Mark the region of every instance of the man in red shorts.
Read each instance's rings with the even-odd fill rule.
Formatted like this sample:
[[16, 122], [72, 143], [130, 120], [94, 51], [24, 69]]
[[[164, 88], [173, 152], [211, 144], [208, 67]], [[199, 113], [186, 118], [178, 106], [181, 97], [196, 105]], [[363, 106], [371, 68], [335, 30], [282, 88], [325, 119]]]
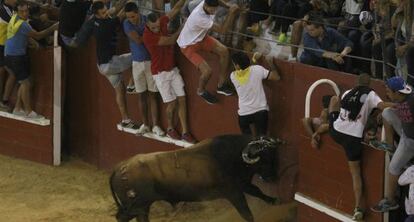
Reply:
[[198, 93], [207, 103], [212, 104], [217, 103], [217, 99], [206, 90], [206, 86], [211, 76], [212, 70], [210, 66], [199, 53], [202, 51], [211, 52], [219, 56], [220, 60], [220, 72], [217, 90], [218, 93], [228, 96], [232, 94], [232, 92], [227, 84], [224, 84], [227, 78], [226, 74], [228, 70], [229, 57], [229, 53], [227, 48], [217, 40], [207, 35], [210, 30], [216, 32], [223, 34], [229, 29], [239, 8], [236, 4], [232, 5], [229, 10], [229, 13], [223, 25], [216, 24], [214, 21], [215, 13], [219, 5], [219, 0], [204, 0], [194, 9], [188, 18], [178, 38], [177, 42], [180, 47], [183, 54], [200, 70], [201, 74], [198, 86]]

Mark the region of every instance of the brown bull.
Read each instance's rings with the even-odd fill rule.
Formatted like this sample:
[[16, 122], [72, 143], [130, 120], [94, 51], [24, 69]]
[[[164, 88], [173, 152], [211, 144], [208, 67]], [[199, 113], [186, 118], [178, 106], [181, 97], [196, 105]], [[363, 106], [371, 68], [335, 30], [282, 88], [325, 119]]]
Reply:
[[257, 174], [265, 180], [273, 180], [276, 176], [276, 142], [270, 138], [263, 137], [253, 140], [250, 136], [240, 135], [225, 135], [203, 141], [189, 148], [175, 151], [137, 155], [128, 160], [121, 163], [114, 171], [110, 178], [111, 191], [118, 208], [116, 217], [119, 222], [127, 222], [134, 218], [141, 222], [148, 222], [149, 209], [152, 203], [159, 200], [164, 200], [174, 205], [181, 201], [199, 201], [223, 198], [228, 199], [246, 221], [253, 222], [253, 217], [245, 198], [244, 193], [252, 195], [272, 204], [278, 200], [262, 193], [260, 189], [251, 183], [253, 175]]

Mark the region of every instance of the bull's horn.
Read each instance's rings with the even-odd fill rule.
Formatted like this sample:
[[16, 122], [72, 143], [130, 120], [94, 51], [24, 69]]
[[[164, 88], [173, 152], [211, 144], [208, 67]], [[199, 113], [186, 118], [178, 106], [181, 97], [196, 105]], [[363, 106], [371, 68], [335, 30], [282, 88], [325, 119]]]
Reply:
[[242, 153], [242, 157], [244, 162], [248, 164], [254, 164], [260, 160], [260, 157], [259, 156], [255, 158], [253, 158], [253, 159], [248, 156], [248, 153]]

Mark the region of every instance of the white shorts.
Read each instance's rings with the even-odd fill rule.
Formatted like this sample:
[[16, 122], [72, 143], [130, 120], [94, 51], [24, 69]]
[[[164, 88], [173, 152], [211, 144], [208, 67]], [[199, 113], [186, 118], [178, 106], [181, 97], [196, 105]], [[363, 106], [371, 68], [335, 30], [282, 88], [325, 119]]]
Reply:
[[180, 97], [185, 96], [184, 87], [184, 82], [181, 76], [177, 67], [176, 67], [171, 70], [172, 71], [167, 71], [161, 72], [156, 75], [153, 75], [156, 85], [161, 95], [163, 102], [166, 103], [174, 101], [178, 97]]
[[132, 66], [132, 71], [134, 82], [136, 92], [141, 93], [146, 92], [144, 91], [158, 92], [154, 79], [151, 72], [151, 63], [150, 61], [146, 61], [140, 62], [133, 61]]

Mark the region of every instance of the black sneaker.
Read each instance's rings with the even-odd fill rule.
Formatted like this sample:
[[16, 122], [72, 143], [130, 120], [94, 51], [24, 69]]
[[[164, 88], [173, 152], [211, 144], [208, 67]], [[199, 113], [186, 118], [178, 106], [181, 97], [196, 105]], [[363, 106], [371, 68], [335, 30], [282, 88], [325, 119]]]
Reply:
[[217, 93], [227, 96], [229, 96], [233, 95], [233, 92], [231, 88], [229, 88], [231, 87], [225, 84], [221, 85], [223, 86], [217, 88]]
[[218, 102], [218, 100], [212, 95], [207, 91], [205, 91], [200, 94], [198, 95], [200, 96], [209, 104], [214, 104]]
[[140, 126], [132, 121], [131, 120], [129, 121], [125, 121], [121, 122], [121, 126], [124, 128], [128, 128], [134, 130], [138, 130]]

